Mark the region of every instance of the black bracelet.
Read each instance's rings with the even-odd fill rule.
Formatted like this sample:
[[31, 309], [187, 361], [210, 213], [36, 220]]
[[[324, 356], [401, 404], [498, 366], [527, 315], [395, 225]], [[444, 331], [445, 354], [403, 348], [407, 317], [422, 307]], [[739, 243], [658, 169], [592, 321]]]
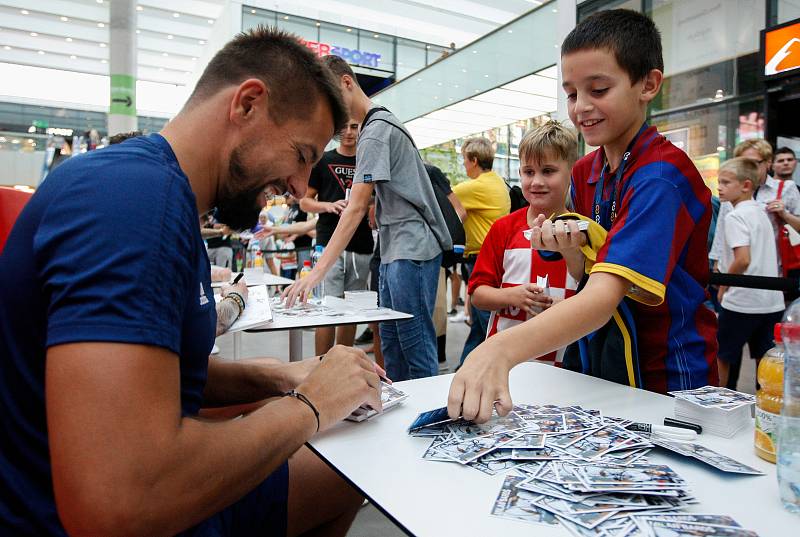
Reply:
[[283, 395], [293, 397], [301, 401], [307, 405], [313, 412], [317, 421], [317, 425], [316, 432], [318, 432], [320, 427], [319, 413], [315, 407], [305, 395], [296, 391], [293, 389]]
[[226, 294], [226, 298], [231, 297], [232, 299], [236, 300], [238, 304], [239, 304], [242, 311], [245, 309], [246, 305], [245, 301], [242, 295], [237, 292], [231, 291]]
[[243, 312], [242, 306], [236, 298], [231, 296], [227, 296], [222, 300], [229, 300], [233, 302], [237, 308], [238, 311], [237, 318], [241, 316]]

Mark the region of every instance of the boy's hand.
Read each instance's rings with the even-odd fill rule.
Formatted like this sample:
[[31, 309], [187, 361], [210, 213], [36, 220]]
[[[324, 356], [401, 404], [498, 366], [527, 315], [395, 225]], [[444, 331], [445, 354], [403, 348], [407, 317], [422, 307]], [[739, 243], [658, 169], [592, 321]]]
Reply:
[[558, 220], [554, 222], [546, 218], [540, 214], [534, 221], [532, 226], [531, 245], [532, 249], [554, 251], [560, 252], [570, 250], [576, 250], [586, 244], [586, 238], [582, 232], [578, 229], [577, 222], [573, 220]]
[[530, 315], [534, 316], [542, 310], [546, 309], [552, 305], [553, 299], [548, 296], [543, 294], [543, 289], [533, 284], [529, 283], [503, 289], [507, 300], [508, 306], [520, 309], [525, 311]]
[[718, 302], [722, 302], [724, 294], [728, 291], [728, 286], [720, 286], [718, 290], [717, 295]]
[[451, 418], [463, 417], [477, 423], [483, 423], [491, 418], [493, 409], [501, 416], [507, 415], [513, 407], [508, 384], [508, 380], [510, 368], [501, 351], [492, 348], [490, 338], [470, 353], [452, 381], [448, 398], [448, 413]]

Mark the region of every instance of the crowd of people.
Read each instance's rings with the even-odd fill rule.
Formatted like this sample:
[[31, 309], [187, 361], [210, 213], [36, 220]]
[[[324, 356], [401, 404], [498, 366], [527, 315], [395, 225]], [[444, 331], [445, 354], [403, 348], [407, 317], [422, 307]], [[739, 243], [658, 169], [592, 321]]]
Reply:
[[[489, 140], [474, 137], [463, 144], [462, 155], [469, 180], [452, 188], [422, 160], [411, 135], [391, 111], [375, 105], [361, 88], [350, 66], [338, 56], [317, 57], [290, 34], [262, 27], [237, 36], [212, 58], [183, 109], [160, 133], [141, 136], [63, 162], [39, 188], [19, 218], [0, 258], [0, 371], [0, 533], [51, 535], [77, 534], [284, 535], [345, 535], [364, 498], [303, 445], [317, 432], [330, 428], [363, 403], [380, 410], [380, 378], [402, 380], [437, 375], [442, 330], [435, 311], [445, 311], [444, 270], [458, 250], [446, 213], [457, 213], [465, 233], [463, 265], [472, 326], [446, 401], [450, 416], [482, 422], [513, 407], [507, 376], [514, 365], [534, 359], [657, 393], [734, 382], [745, 341], [754, 357], [762, 353], [785, 301], [780, 292], [721, 287], [719, 321], [708, 300], [710, 231], [716, 270], [747, 275], [792, 275], [777, 246], [786, 225], [800, 231], [800, 194], [791, 179], [795, 154], [762, 141], [744, 141], [719, 172], [720, 213], [713, 227], [712, 194], [688, 156], [646, 123], [647, 106], [660, 92], [664, 69], [659, 32], [651, 20], [633, 11], [610, 9], [582, 20], [561, 45], [563, 83], [570, 119], [587, 144], [599, 148], [579, 159], [576, 133], [554, 121], [526, 133], [519, 147], [521, 191], [528, 205], [513, 210], [508, 185], [492, 171], [494, 152]], [[315, 356], [294, 364], [266, 358], [233, 362], [209, 356], [214, 341], [246, 307], [246, 285], [224, 286], [218, 304], [211, 291], [211, 262], [231, 267], [225, 242], [235, 230], [253, 229], [257, 241], [279, 233], [308, 237], [307, 246], [296, 247], [299, 261], [314, 234], [324, 250], [312, 271], [282, 292], [287, 305], [307, 299], [320, 283], [333, 296], [371, 285], [383, 306], [414, 315], [409, 319], [382, 323], [374, 331], [385, 370], [353, 345], [353, 330], [319, 330]], [[319, 215], [311, 220], [295, 215], [294, 227], [272, 227], [261, 212], [271, 198], [292, 195], [296, 210]], [[204, 419], [208, 407], [257, 403], [240, 419]], [[339, 147], [323, 151], [335, 135]]]

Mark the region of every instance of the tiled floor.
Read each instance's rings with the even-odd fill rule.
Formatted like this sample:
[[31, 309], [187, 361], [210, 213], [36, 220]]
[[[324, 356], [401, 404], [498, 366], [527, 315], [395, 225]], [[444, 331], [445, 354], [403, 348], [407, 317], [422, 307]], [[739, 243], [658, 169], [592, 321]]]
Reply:
[[[347, 537], [399, 537], [405, 534], [371, 504], [367, 504], [360, 511]], [[288, 360], [288, 332], [275, 332], [273, 333], [249, 334], [244, 335], [242, 357], [271, 356]], [[457, 364], [468, 332], [468, 326], [462, 322], [448, 324], [448, 333], [446, 354], [447, 360], [440, 369], [440, 373], [451, 373]], [[746, 350], [739, 382], [739, 390], [754, 394], [755, 384], [755, 367]], [[232, 336], [223, 336], [217, 340], [221, 356], [232, 356]], [[303, 331], [303, 342], [305, 355], [312, 356], [314, 347], [314, 334], [310, 331]], [[359, 335], [362, 327], [358, 331]]]

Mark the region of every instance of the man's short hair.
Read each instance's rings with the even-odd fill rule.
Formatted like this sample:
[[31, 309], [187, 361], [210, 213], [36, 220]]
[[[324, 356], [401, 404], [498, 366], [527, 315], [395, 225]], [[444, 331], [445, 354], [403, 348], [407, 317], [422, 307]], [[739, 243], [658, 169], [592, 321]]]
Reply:
[[751, 180], [754, 189], [760, 186], [758, 170], [758, 166], [753, 159], [742, 157], [737, 157], [726, 161], [720, 166], [719, 173], [726, 171], [731, 172], [740, 183], [746, 180]]
[[775, 156], [777, 159], [777, 155], [782, 154], [790, 154], [793, 158], [797, 158], [795, 152], [791, 148], [784, 146], [779, 148], [775, 151]]
[[142, 131], [135, 131], [125, 132], [116, 134], [110, 137], [108, 145], [115, 145], [123, 142], [128, 139], [138, 137], [143, 135]]
[[461, 151], [466, 160], [475, 158], [480, 168], [484, 170], [492, 170], [495, 154], [495, 150], [490, 140], [484, 137], [468, 138], [462, 146]]
[[334, 75], [338, 82], [343, 75], [349, 75], [355, 84], [360, 87], [359, 83], [356, 76], [347, 62], [339, 56], [333, 55], [327, 55], [322, 58], [322, 61]]
[[577, 51], [593, 49], [602, 49], [612, 53], [621, 69], [627, 73], [632, 83], [643, 80], [653, 68], [664, 72], [664, 66], [660, 33], [651, 19], [634, 11], [623, 9], [617, 9], [598, 12], [581, 21], [566, 37], [561, 47], [561, 57]]
[[259, 25], [255, 28], [237, 35], [216, 53], [203, 72], [187, 104], [193, 103], [208, 98], [224, 88], [239, 84], [248, 79], [253, 78], [261, 80], [269, 90], [269, 115], [277, 124], [282, 124], [291, 117], [306, 119], [312, 116], [319, 97], [326, 99], [331, 109], [335, 133], [342, 129], [348, 116], [338, 83], [313, 52], [301, 43], [296, 35], [280, 30]]
[[520, 143], [519, 148], [520, 164], [532, 161], [538, 164], [543, 163], [548, 157], [566, 161], [571, 168], [578, 158], [578, 144], [576, 135], [569, 129], [558, 122], [552, 120], [539, 127], [530, 130], [525, 133]]
[[763, 160], [770, 161], [773, 159], [773, 151], [770, 143], [763, 139], [748, 139], [738, 144], [734, 149], [734, 157], [740, 157], [743, 153], [749, 149], [755, 149]]

